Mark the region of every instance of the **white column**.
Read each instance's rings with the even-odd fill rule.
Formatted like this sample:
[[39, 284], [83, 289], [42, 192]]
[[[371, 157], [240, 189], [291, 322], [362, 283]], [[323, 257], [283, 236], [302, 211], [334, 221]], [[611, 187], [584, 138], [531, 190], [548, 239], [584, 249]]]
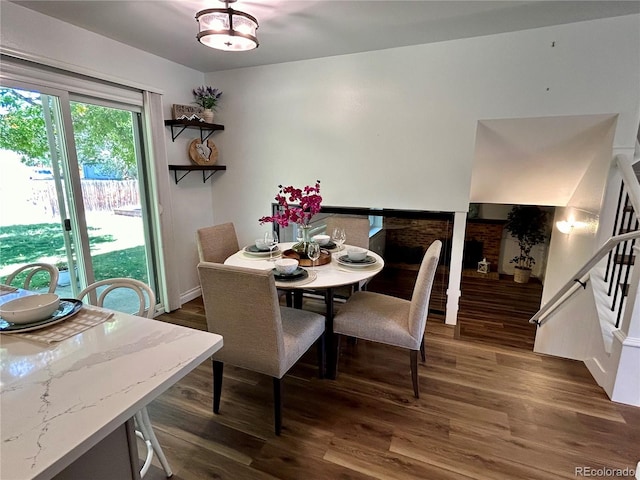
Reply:
[[453, 232], [451, 242], [451, 250], [449, 272], [449, 282], [447, 292], [447, 301], [445, 323], [449, 325], [455, 325], [457, 322], [457, 315], [459, 308], [459, 302], [462, 271], [464, 242], [465, 236], [467, 212], [455, 212], [454, 219]]

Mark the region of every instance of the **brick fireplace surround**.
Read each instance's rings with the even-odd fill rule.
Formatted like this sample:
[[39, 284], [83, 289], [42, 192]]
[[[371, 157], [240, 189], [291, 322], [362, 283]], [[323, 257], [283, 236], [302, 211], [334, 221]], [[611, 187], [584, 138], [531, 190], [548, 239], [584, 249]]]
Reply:
[[[433, 218], [417, 219], [389, 217], [384, 219], [383, 223], [386, 234], [386, 258], [391, 263], [419, 263], [426, 248], [435, 240], [439, 239], [443, 241], [443, 253], [441, 259], [441, 264], [447, 267], [449, 263], [453, 223], [451, 218]], [[500, 257], [500, 250], [505, 220], [467, 219], [465, 238], [465, 250], [463, 262], [463, 273], [476, 272], [478, 262], [485, 258], [491, 265], [491, 271], [497, 273]]]

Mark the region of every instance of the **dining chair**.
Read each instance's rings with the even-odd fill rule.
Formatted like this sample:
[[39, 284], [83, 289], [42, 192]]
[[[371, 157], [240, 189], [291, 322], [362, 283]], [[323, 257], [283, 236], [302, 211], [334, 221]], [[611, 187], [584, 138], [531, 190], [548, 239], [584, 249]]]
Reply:
[[201, 262], [223, 263], [230, 256], [239, 250], [239, 245], [234, 225], [232, 222], [221, 224], [203, 228], [197, 230], [196, 236], [199, 258]]
[[[130, 278], [111, 278], [93, 283], [79, 293], [77, 298], [95, 306], [105, 307], [148, 318], [153, 318], [155, 313], [156, 299], [154, 292], [146, 283]], [[146, 458], [140, 471], [140, 477], [143, 478], [151, 465], [154, 451], [158, 457], [167, 477], [171, 477], [173, 473], [153, 429], [146, 406], [134, 415], [136, 426], [136, 434], [144, 443], [147, 450]], [[109, 297], [108, 305], [104, 304]], [[129, 311], [132, 307], [134, 311]]]
[[319, 376], [323, 378], [324, 366], [324, 341], [325, 317], [309, 311], [280, 306], [272, 270], [261, 270], [217, 264], [203, 261], [198, 266], [207, 323], [209, 331], [223, 336], [224, 347], [213, 355], [213, 412], [219, 414], [224, 363], [270, 376], [273, 380], [275, 434], [280, 436], [282, 425], [282, 378], [315, 342], [318, 350]]
[[419, 387], [417, 365], [417, 354], [420, 350], [422, 362], [426, 361], [424, 346], [424, 335], [431, 292], [443, 243], [437, 239], [430, 246], [424, 255], [410, 301], [388, 295], [367, 291], [357, 291], [339, 309], [334, 318], [333, 325], [334, 333], [338, 334], [337, 351], [334, 356], [337, 368], [339, 349], [339, 340], [342, 335], [409, 349], [410, 353], [410, 364], [414, 395], [419, 399]]
[[30, 290], [31, 282], [35, 275], [40, 272], [44, 272], [48, 275], [49, 279], [48, 292], [53, 294], [56, 289], [59, 276], [59, 271], [54, 265], [46, 263], [32, 263], [23, 266], [14, 271], [6, 277], [5, 281], [7, 285], [11, 285], [18, 275], [24, 272], [27, 274], [22, 287], [26, 290]]
[[356, 246], [367, 249], [369, 249], [369, 239], [370, 225], [369, 218], [365, 216], [334, 215], [326, 218], [326, 234], [331, 235], [335, 227], [342, 227], [346, 233], [346, 244]]
[[[369, 249], [369, 240], [370, 224], [369, 217], [344, 215], [336, 215], [326, 218], [326, 234], [332, 235], [333, 230], [337, 227], [342, 227], [346, 234], [346, 244], [363, 248]], [[336, 298], [347, 298], [357, 289], [364, 289], [369, 281], [363, 281], [359, 285], [340, 287], [335, 291]]]

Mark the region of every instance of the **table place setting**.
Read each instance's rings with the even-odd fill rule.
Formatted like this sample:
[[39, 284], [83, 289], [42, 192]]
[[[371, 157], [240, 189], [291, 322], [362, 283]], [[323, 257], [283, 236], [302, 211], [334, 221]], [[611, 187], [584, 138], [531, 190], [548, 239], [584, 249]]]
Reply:
[[314, 270], [310, 271], [307, 269], [300, 267], [298, 260], [291, 258], [283, 258], [275, 261], [273, 271], [274, 276], [277, 287], [284, 287], [284, 288], [304, 285], [312, 282], [317, 278], [317, 274]]
[[82, 301], [75, 299], [66, 299], [52, 293], [23, 296], [0, 305], [0, 334], [8, 334], [17, 335], [21, 338], [47, 344], [59, 342], [77, 334], [112, 317], [114, 313], [84, 305]]

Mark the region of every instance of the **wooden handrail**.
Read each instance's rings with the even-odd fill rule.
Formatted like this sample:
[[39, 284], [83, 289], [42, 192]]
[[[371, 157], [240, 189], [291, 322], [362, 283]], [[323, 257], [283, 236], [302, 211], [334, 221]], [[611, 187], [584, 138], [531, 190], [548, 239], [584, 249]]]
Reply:
[[591, 270], [595, 266], [608, 254], [610, 250], [620, 243], [640, 237], [640, 231], [631, 232], [611, 237], [603, 244], [585, 264], [583, 267], [578, 270], [566, 284], [528, 321], [539, 326], [543, 324], [545, 320], [543, 317], [559, 306], [564, 298], [575, 291], [579, 285], [586, 286], [585, 277]]

